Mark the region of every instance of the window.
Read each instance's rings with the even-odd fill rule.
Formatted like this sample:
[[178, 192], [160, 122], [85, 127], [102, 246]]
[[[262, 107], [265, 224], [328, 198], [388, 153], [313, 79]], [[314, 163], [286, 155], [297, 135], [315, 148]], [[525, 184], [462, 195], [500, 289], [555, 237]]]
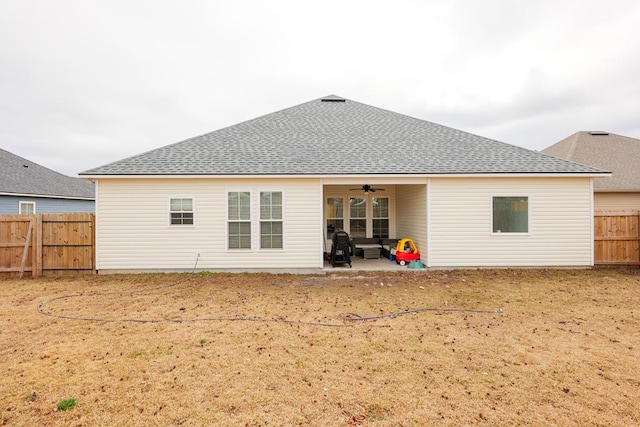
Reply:
[[250, 192], [228, 192], [228, 249], [251, 249], [251, 214]]
[[529, 230], [529, 214], [528, 197], [493, 197], [493, 233], [527, 233]]
[[367, 229], [366, 225], [367, 221], [366, 216], [366, 210], [367, 200], [364, 198], [350, 198], [350, 228], [349, 232], [352, 237], [367, 237]]
[[194, 225], [193, 199], [189, 198], [170, 198], [170, 225]]
[[36, 213], [35, 208], [35, 202], [26, 202], [20, 201], [19, 204], [19, 214], [34, 214]]
[[327, 198], [326, 212], [327, 224], [327, 233], [326, 237], [330, 239], [335, 231], [344, 229], [344, 202], [343, 198]]
[[389, 198], [383, 197], [375, 197], [372, 199], [373, 211], [373, 222], [372, 220], [373, 234], [374, 238], [389, 238]]
[[282, 192], [260, 192], [260, 249], [283, 249], [283, 233]]

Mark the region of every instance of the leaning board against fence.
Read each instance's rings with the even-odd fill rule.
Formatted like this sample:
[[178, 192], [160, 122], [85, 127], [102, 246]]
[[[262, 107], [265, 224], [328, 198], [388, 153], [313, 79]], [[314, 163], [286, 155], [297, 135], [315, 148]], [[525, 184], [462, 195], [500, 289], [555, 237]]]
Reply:
[[636, 210], [612, 211], [601, 211], [599, 210], [595, 212], [594, 221], [594, 260], [596, 265], [640, 265], [640, 211]]
[[35, 277], [86, 273], [91, 274], [95, 272], [94, 252], [95, 216], [91, 213], [65, 213], [63, 214], [10, 215], [0, 215], [0, 277], [22, 277], [27, 275]]

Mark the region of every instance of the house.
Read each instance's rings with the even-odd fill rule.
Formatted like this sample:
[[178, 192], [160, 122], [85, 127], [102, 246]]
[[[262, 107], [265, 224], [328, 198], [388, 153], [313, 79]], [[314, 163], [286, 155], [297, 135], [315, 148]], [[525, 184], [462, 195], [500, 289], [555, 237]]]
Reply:
[[594, 194], [595, 210], [640, 210], [640, 139], [633, 138], [602, 131], [580, 131], [543, 150], [543, 152], [554, 156], [606, 170], [611, 171], [612, 176], [601, 179], [594, 180]]
[[184, 271], [195, 267], [207, 270], [278, 270], [321, 269], [332, 229], [344, 229], [353, 237], [412, 237], [427, 267], [593, 266], [592, 180], [607, 172], [340, 97], [331, 95], [89, 170], [79, 174], [96, 182], [97, 269], [101, 272], [140, 271]]
[[93, 212], [95, 201], [94, 185], [83, 178], [74, 178], [61, 174], [4, 150], [0, 148], [0, 214], [64, 213], [73, 212]]

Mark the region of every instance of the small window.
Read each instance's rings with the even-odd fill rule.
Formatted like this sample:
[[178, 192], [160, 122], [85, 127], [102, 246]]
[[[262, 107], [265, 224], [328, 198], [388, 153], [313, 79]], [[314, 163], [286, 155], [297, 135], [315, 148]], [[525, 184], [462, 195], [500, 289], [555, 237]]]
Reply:
[[35, 202], [26, 202], [20, 201], [19, 204], [19, 214], [34, 214], [36, 213], [35, 206]]
[[282, 192], [260, 192], [260, 249], [283, 249]]
[[170, 225], [194, 225], [193, 199], [189, 198], [171, 198], [170, 201]]
[[228, 195], [228, 249], [251, 249], [251, 211], [250, 192], [229, 192]]
[[529, 229], [529, 210], [528, 197], [493, 197], [493, 233], [528, 233]]

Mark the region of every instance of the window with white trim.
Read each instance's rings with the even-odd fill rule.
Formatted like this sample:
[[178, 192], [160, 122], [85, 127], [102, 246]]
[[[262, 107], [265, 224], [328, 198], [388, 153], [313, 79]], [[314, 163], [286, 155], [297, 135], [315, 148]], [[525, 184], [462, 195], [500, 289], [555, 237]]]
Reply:
[[492, 229], [493, 233], [529, 233], [529, 203], [527, 196], [511, 197], [502, 197], [494, 196], [492, 202], [493, 202], [492, 211]]
[[36, 212], [35, 208], [36, 206], [35, 202], [28, 202], [20, 201], [19, 204], [19, 214], [35, 214]]
[[283, 225], [282, 192], [260, 192], [260, 249], [283, 249]]
[[373, 213], [372, 224], [373, 238], [389, 238], [389, 197], [374, 197], [372, 200]]
[[228, 249], [251, 249], [251, 196], [250, 192], [228, 192], [228, 207]]
[[353, 237], [367, 237], [367, 198], [350, 198], [350, 206], [349, 210], [350, 216], [349, 223], [350, 227], [349, 234]]
[[169, 209], [170, 213], [170, 225], [194, 225], [194, 219], [193, 198], [170, 198], [170, 205]]
[[335, 230], [344, 230], [344, 199], [341, 197], [328, 197], [326, 200], [326, 227], [327, 233], [326, 238], [330, 240]]

